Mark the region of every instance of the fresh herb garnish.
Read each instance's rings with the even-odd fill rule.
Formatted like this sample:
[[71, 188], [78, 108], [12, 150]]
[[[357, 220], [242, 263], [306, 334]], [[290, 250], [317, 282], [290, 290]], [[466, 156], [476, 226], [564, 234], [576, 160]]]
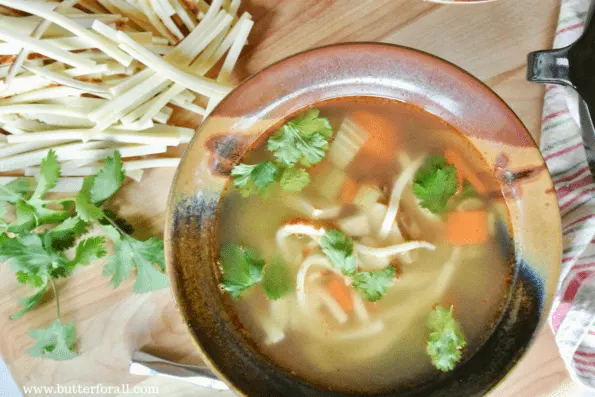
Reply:
[[352, 276], [353, 287], [358, 291], [369, 301], [373, 302], [377, 301], [386, 295], [395, 278], [396, 272], [393, 266], [390, 265], [381, 270], [369, 272], [358, 272]]
[[251, 195], [264, 192], [267, 187], [275, 182], [278, 169], [274, 163], [270, 161], [266, 161], [255, 165], [239, 164], [232, 169], [231, 175], [234, 179], [234, 185], [239, 191], [243, 197], [247, 197]]
[[306, 166], [320, 162], [323, 159], [328, 148], [328, 142], [332, 135], [332, 129], [328, 119], [319, 117], [319, 109], [311, 109], [305, 113], [300, 117], [293, 119], [288, 122], [273, 135], [268, 141], [268, 148], [274, 155], [278, 162], [287, 166], [292, 166], [299, 162]]
[[328, 257], [332, 265], [340, 270], [344, 275], [351, 276], [356, 273], [357, 267], [356, 258], [353, 251], [353, 240], [338, 230], [333, 229], [326, 231], [326, 232], [321, 239], [321, 247], [326, 256]]
[[29, 335], [38, 341], [25, 351], [32, 357], [46, 358], [60, 361], [73, 359], [79, 355], [74, 351], [75, 335], [75, 323], [63, 324], [57, 320], [46, 329], [33, 329], [29, 330]]
[[222, 286], [224, 290], [230, 293], [232, 297], [237, 299], [243, 291], [259, 283], [262, 279], [262, 273], [264, 268], [265, 262], [258, 254], [255, 250], [238, 245], [230, 244], [221, 248], [219, 261], [222, 273]]
[[310, 182], [310, 177], [306, 170], [301, 168], [286, 168], [282, 174], [280, 181], [281, 188], [286, 191], [293, 192], [298, 192], [304, 189]]
[[[131, 226], [111, 211], [103, 209], [102, 204], [118, 191], [125, 177], [119, 152], [107, 158], [98, 174], [86, 177], [82, 189], [76, 196], [55, 200], [50, 200], [43, 198], [56, 184], [60, 176], [60, 165], [53, 149], [41, 163], [38, 184], [31, 178], [20, 178], [5, 185], [0, 185], [0, 203], [3, 210], [8, 203], [15, 206], [16, 221], [10, 223], [3, 219], [0, 226], [5, 231], [0, 234], [0, 260], [8, 263], [15, 272], [18, 281], [37, 290], [34, 294], [21, 300], [22, 310], [11, 316], [14, 321], [38, 306], [51, 286], [56, 303], [57, 320], [46, 329], [32, 330], [29, 334], [39, 341], [26, 352], [34, 356], [62, 360], [75, 357], [73, 350], [75, 336], [75, 324], [62, 324], [60, 316], [59, 298], [54, 279], [69, 277], [79, 265], [88, 265], [107, 255], [105, 236], [92, 236], [80, 239], [95, 222], [102, 224], [107, 236], [113, 241], [115, 249], [104, 269], [104, 274], [112, 275], [112, 284], [117, 287], [123, 279], [129, 278], [132, 268], [137, 268], [137, 279], [133, 289], [137, 294], [168, 286], [164, 272], [163, 240], [154, 238], [144, 241], [135, 240], [130, 234]], [[66, 250], [76, 245], [73, 254], [66, 254]], [[43, 229], [37, 227], [47, 225]]]
[[448, 309], [441, 306], [436, 306], [434, 310], [428, 315], [426, 325], [429, 332], [428, 343], [426, 350], [431, 359], [434, 366], [441, 371], [445, 372], [454, 369], [456, 363], [460, 361], [462, 357], [462, 350], [467, 344], [460, 325], [453, 317], [453, 306]]
[[109, 225], [102, 227], [114, 242], [114, 252], [109, 261], [104, 267], [103, 274], [111, 276], [111, 283], [115, 288], [119, 286], [122, 281], [128, 279], [132, 270], [137, 268], [137, 276], [133, 288], [134, 293], [145, 293], [168, 287], [168, 277], [164, 274], [165, 268], [163, 240], [153, 237], [145, 241], [138, 240], [128, 235], [119, 232], [114, 226]]
[[273, 300], [282, 298], [293, 290], [293, 281], [287, 265], [279, 259], [267, 264], [260, 256], [256, 250], [235, 244], [227, 244], [221, 248], [219, 260], [222, 274], [222, 288], [230, 294], [234, 299], [238, 299], [242, 292], [262, 282], [262, 286], [267, 297]]
[[275, 162], [267, 161], [252, 165], [242, 163], [235, 166], [231, 172], [235, 187], [239, 190], [243, 197], [258, 194], [263, 195], [274, 182], [280, 182], [281, 189], [291, 192], [299, 192], [309, 184], [310, 178], [306, 170], [302, 168], [296, 168], [298, 163], [304, 167], [308, 167], [319, 162], [325, 157], [329, 141], [332, 136], [332, 128], [327, 118], [319, 116], [319, 110], [311, 109], [299, 117], [289, 121], [269, 138], [267, 145], [268, 150], [274, 155]]
[[272, 300], [277, 300], [282, 298], [293, 290], [293, 279], [287, 264], [280, 259], [277, 258], [272, 262], [266, 265], [262, 282], [262, 286], [266, 296]]
[[424, 165], [418, 170], [414, 178], [413, 191], [415, 195], [420, 201], [421, 206], [437, 214], [444, 212], [447, 206], [447, 202], [456, 192], [459, 186], [455, 167], [448, 164], [444, 156], [432, 155], [427, 158]]

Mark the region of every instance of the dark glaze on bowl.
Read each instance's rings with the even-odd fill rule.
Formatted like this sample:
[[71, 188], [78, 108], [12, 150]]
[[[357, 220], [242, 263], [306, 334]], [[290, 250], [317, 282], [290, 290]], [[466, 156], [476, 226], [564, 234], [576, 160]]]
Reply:
[[250, 78], [223, 100], [203, 125], [190, 145], [178, 170], [171, 194], [166, 227], [166, 258], [173, 291], [181, 313], [207, 364], [240, 395], [260, 397], [293, 396], [347, 396], [351, 394], [322, 389], [283, 371], [258, 352], [242, 332], [234, 315], [228, 311], [219, 292], [216, 244], [217, 213], [222, 192], [228, 183], [227, 172], [252, 147], [265, 139], [263, 133], [288, 115], [320, 101], [344, 96], [377, 96], [413, 103], [440, 117], [464, 134], [500, 178], [510, 213], [515, 238], [513, 247], [517, 261], [509, 301], [499, 325], [476, 354], [453, 371], [418, 387], [371, 395], [394, 396], [481, 396], [496, 386], [518, 361], [547, 317], [557, 282], [561, 252], [560, 216], [551, 180], [544, 166], [543, 159], [526, 129], [504, 102], [479, 81], [455, 66], [433, 56], [407, 48], [383, 44], [355, 43], [324, 47], [296, 55], [273, 65]]

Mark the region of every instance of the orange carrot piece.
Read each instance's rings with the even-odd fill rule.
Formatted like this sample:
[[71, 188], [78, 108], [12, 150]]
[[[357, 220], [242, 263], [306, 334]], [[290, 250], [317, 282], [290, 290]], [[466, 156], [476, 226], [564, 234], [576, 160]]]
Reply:
[[342, 203], [346, 204], [350, 204], [353, 200], [357, 193], [358, 189], [358, 183], [352, 177], [347, 177], [344, 183], [340, 194]]
[[453, 212], [448, 213], [446, 226], [447, 232], [447, 241], [454, 245], [465, 245], [480, 244], [488, 240], [488, 215], [486, 211], [482, 210], [474, 210], [476, 211]]
[[334, 297], [344, 310], [349, 311], [353, 310], [353, 303], [352, 298], [350, 292], [343, 282], [335, 277], [326, 283], [326, 287], [332, 296]]
[[446, 149], [444, 153], [445, 158], [448, 163], [455, 166], [457, 173], [457, 177], [460, 183], [460, 187], [462, 188], [462, 183], [461, 179], [467, 179], [479, 194], [486, 194], [486, 188], [484, 184], [474, 171], [470, 167], [465, 160], [459, 153], [452, 149]]
[[375, 113], [363, 111], [356, 111], [349, 115], [352, 121], [370, 134], [361, 149], [362, 152], [375, 157], [382, 161], [392, 161], [395, 155], [394, 150], [394, 143], [392, 142], [396, 137], [394, 125], [385, 118]]

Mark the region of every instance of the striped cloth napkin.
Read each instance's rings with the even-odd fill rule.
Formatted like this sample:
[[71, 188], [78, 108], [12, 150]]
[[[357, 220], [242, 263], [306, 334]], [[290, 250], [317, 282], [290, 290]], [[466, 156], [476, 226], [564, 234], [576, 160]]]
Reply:
[[[573, 379], [595, 391], [595, 184], [589, 169], [584, 151], [578, 114], [578, 95], [568, 88], [553, 85], [546, 87], [542, 125], [541, 151], [553, 178], [560, 206], [564, 243], [561, 277], [550, 320], [561, 355]], [[554, 48], [566, 47], [580, 37], [590, 4], [590, 0], [563, 0], [554, 41]]]

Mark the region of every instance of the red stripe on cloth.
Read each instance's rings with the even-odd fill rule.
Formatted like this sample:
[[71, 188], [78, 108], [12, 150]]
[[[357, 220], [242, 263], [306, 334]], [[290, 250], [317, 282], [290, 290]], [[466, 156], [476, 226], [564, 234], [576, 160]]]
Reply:
[[565, 226], [564, 225], [564, 230], [566, 230], [571, 227], [584, 221], [595, 217], [595, 214], [590, 214], [573, 221]]
[[543, 159], [546, 160], [546, 161], [552, 158], [554, 158], [569, 152], [576, 149], [580, 147], [582, 147], [583, 143], [581, 142], [579, 142], [579, 143], [561, 150], [557, 152], [551, 153], [553, 154], [548, 155]]
[[551, 318], [552, 323], [552, 327], [555, 333], [557, 332], [563, 320], [566, 316], [572, 305], [572, 302], [561, 302], [552, 313]]
[[574, 182], [561, 187], [557, 191], [559, 201], [560, 200], [577, 189], [588, 185], [592, 183], [593, 179], [590, 174]]
[[589, 263], [576, 265], [572, 267], [572, 270], [576, 270], [589, 269], [592, 267], [595, 267], [595, 262], [593, 262]]
[[595, 331], [592, 330], [587, 333], [590, 335], [595, 335]]
[[584, 280], [588, 278], [592, 273], [591, 271], [583, 271], [577, 273], [569, 283], [566, 289], [563, 293], [563, 301], [568, 302], [573, 301], [578, 291]]
[[567, 109], [563, 109], [565, 110], [562, 110], [555, 112], [549, 114], [544, 117], [543, 116], [542, 123], [543, 123], [558, 116], [565, 114], [566, 114], [570, 111]]
[[558, 35], [562, 33], [566, 32], [583, 27], [585, 23], [581, 22], [573, 25], [568, 26], [557, 31], [556, 31], [555, 35]]
[[567, 202], [560, 206], [560, 210], [566, 209], [569, 206], [595, 190], [595, 188], [589, 188], [579, 194], [578, 195]]
[[583, 357], [591, 357], [595, 358], [595, 353], [589, 353], [583, 352], [579, 350], [578, 350], [573, 354]]
[[554, 85], [547, 85], [545, 89], [545, 93], [548, 93], [549, 92], [555, 88], [557, 87]]
[[585, 166], [572, 174], [568, 176], [555, 180], [555, 184], [558, 184], [564, 182], [570, 181], [574, 179], [585, 172], [589, 170], [589, 166]]
[[595, 362], [591, 362], [579, 359], [575, 357], [573, 359], [574, 362], [583, 366], [590, 367], [595, 367]]

